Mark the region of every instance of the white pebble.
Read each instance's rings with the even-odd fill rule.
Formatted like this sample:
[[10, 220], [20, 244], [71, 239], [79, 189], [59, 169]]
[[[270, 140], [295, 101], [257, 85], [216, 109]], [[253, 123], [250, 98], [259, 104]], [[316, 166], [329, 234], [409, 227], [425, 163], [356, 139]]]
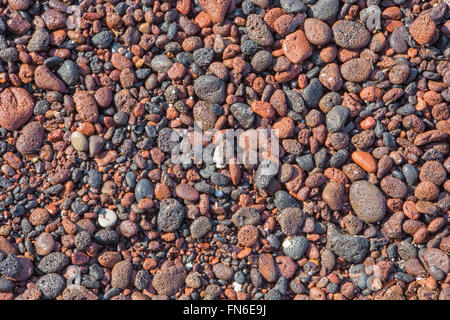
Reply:
[[98, 222], [100, 226], [104, 228], [108, 228], [114, 226], [117, 220], [117, 216], [116, 216], [115, 212], [109, 209], [104, 208], [100, 210], [98, 217]]

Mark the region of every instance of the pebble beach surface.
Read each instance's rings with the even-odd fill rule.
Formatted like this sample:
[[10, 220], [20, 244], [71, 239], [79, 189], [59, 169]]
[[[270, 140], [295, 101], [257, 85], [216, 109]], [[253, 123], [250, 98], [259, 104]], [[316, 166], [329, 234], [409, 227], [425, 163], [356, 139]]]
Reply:
[[[51, 0], [0, 0], [0, 300], [217, 300], [450, 300], [449, 178], [450, 16], [449, 1], [387, 0]], [[195, 122], [204, 130], [274, 128], [279, 142], [279, 154], [267, 156], [258, 163], [178, 164], [170, 156], [176, 145], [170, 139], [174, 128], [193, 130]], [[269, 175], [266, 169], [275, 167], [279, 170]]]

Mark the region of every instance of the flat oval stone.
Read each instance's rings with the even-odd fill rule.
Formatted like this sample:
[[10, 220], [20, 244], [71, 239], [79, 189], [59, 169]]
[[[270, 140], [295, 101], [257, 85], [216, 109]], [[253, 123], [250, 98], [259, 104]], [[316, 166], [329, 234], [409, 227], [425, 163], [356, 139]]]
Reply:
[[373, 223], [381, 220], [385, 216], [386, 210], [386, 203], [382, 193], [376, 186], [364, 180], [360, 180], [352, 184], [350, 188], [349, 195], [350, 203], [357, 216], [362, 220], [368, 223]]
[[198, 191], [194, 189], [194, 188], [187, 184], [185, 184], [181, 183], [183, 184], [178, 184], [175, 189], [177, 196], [185, 200], [191, 201], [192, 202], [198, 200], [199, 196], [199, 195]]
[[147, 197], [152, 198], [154, 197], [154, 191], [153, 184], [147, 179], [141, 179], [137, 184], [135, 190], [135, 196], [138, 203], [141, 199], [142, 199]]
[[334, 38], [336, 44], [343, 48], [353, 50], [362, 48], [366, 46], [371, 38], [369, 33], [367, 29], [360, 23], [348, 20], [338, 20], [332, 27]]
[[354, 58], [356, 59], [351, 59], [342, 64], [340, 69], [343, 78], [348, 81], [355, 82], [363, 82], [368, 79], [372, 70], [372, 66], [369, 60], [362, 58]]
[[42, 125], [39, 122], [35, 121], [34, 122], [28, 123], [23, 129], [21, 134], [16, 142], [16, 147], [19, 152], [24, 155], [32, 154], [36, 152], [41, 146], [44, 138], [44, 133], [45, 131]]

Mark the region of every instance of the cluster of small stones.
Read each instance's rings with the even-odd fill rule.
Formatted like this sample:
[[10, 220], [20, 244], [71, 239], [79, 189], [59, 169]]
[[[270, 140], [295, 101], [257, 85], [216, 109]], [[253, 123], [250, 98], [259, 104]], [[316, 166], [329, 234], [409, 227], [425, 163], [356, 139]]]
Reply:
[[[299, 300], [391, 299], [450, 300], [449, 172], [450, 26], [448, 1], [390, 0], [94, 0], [81, 1], [61, 0], [0, 0], [0, 300], [72, 299], [133, 300], [164, 299]], [[255, 165], [231, 162], [225, 166], [174, 164], [171, 159], [173, 144], [169, 139], [173, 128], [192, 129], [196, 120], [205, 129], [277, 128], [280, 145], [278, 174], [262, 174], [274, 159], [268, 158]]]

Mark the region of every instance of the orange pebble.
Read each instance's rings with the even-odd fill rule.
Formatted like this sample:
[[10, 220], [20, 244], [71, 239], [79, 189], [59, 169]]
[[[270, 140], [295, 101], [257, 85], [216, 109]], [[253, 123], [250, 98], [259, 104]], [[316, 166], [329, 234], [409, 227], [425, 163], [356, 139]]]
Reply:
[[377, 162], [369, 152], [359, 151], [360, 150], [353, 152], [352, 156], [352, 160], [367, 172], [371, 173], [375, 173], [377, 170]]
[[94, 134], [95, 132], [95, 128], [93, 124], [89, 122], [83, 122], [77, 129], [77, 131], [81, 132], [83, 134], [88, 137]]
[[371, 129], [375, 127], [376, 123], [375, 119], [371, 116], [366, 117], [364, 120], [360, 122], [360, 125], [363, 130], [367, 130]]
[[252, 249], [248, 247], [246, 248], [245, 248], [239, 252], [237, 256], [239, 259], [243, 259], [251, 254], [252, 250]]

